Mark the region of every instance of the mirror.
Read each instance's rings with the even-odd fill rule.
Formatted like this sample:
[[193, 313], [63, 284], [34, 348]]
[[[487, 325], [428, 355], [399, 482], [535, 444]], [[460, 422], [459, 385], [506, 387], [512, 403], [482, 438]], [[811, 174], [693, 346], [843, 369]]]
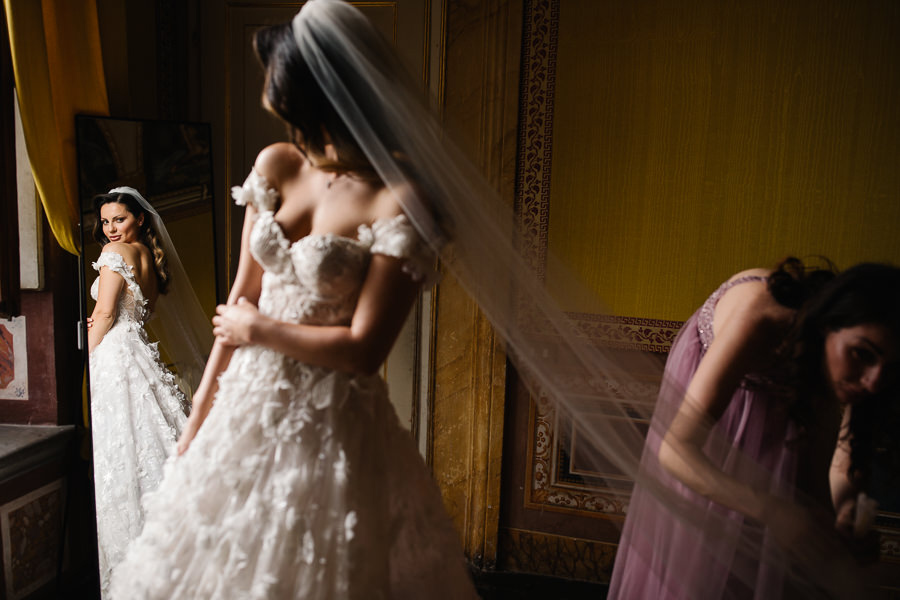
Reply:
[[[95, 306], [90, 290], [99, 273], [91, 265], [100, 257], [101, 247], [91, 235], [96, 219], [92, 199], [118, 186], [131, 186], [141, 193], [160, 215], [203, 310], [208, 323], [215, 311], [217, 283], [210, 126], [203, 123], [119, 119], [78, 115], [76, 119], [76, 133], [83, 246], [83, 314], [91, 316]], [[109, 569], [121, 559], [128, 542], [139, 532], [143, 519], [128, 512], [140, 511], [139, 498], [157, 484], [166, 455], [174, 449], [174, 440], [165, 439], [181, 429], [185, 415], [177, 416], [181, 404], [164, 382], [168, 375], [153, 365], [153, 352], [143, 338], [133, 337], [112, 338], [113, 327], [119, 327], [125, 319], [142, 312], [122, 301], [136, 296], [136, 290], [127, 283], [118, 293], [115, 314], [95, 325], [94, 334], [104, 331], [105, 352], [94, 373], [89, 372], [89, 390], [94, 389], [95, 395], [90, 402], [99, 546], [101, 587], [106, 587]], [[178, 378], [164, 347], [158, 347], [161, 362]], [[156, 341], [152, 318], [145, 324], [150, 343]], [[108, 396], [115, 397], [115, 410], [109, 410]], [[139, 398], [140, 402], [128, 402], [128, 398]], [[160, 393], [154, 386], [169, 390]]]
[[[92, 202], [94, 196], [117, 186], [130, 186], [140, 191], [159, 213], [167, 227], [197, 296], [205, 310], [212, 316], [216, 305], [217, 263], [216, 259], [210, 126], [205, 123], [119, 119], [78, 115], [76, 119], [76, 138], [79, 168], [79, 185], [87, 291], [97, 273], [89, 266], [99, 256], [100, 247], [90, 236], [94, 221]], [[88, 315], [93, 302], [88, 298]]]

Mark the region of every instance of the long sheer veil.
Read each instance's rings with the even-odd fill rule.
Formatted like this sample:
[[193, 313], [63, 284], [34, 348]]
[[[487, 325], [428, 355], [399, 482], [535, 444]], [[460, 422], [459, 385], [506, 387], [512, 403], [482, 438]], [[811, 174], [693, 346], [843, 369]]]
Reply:
[[159, 340], [165, 353], [176, 370], [180, 386], [189, 400], [199, 383], [213, 342], [211, 324], [196, 295], [165, 225], [157, 211], [136, 189], [126, 186], [112, 188], [109, 193], [127, 193], [135, 198], [148, 216], [166, 257], [170, 277], [167, 294], [160, 295], [148, 326]]
[[[741, 580], [752, 590], [757, 578], [759, 560], [776, 568], [793, 588], [809, 596], [841, 595], [853, 587], [847, 578], [852, 569], [846, 561], [834, 562], [833, 538], [826, 529], [786, 549], [768, 543], [762, 527], [736, 517], [734, 513], [689, 500], [667, 481], [652, 451], [643, 458], [645, 436], [634, 420], [651, 420], [656, 396], [648, 397], [647, 382], [661, 379], [661, 364], [641, 354], [604, 346], [582, 334], [560, 307], [560, 300], [573, 293], [582, 298], [593, 296], [552, 256], [548, 256], [548, 270], [555, 273], [552, 293], [536, 275], [520, 248], [512, 207], [506, 205], [467, 158], [447, 138], [391, 49], [361, 13], [341, 0], [309, 0], [292, 21], [295, 40], [318, 83], [384, 182], [394, 193], [417, 230], [439, 255], [444, 269], [458, 279], [505, 341], [507, 353], [533, 394], [554, 403], [557, 413], [572, 419], [584, 439], [589, 440], [596, 463], [611, 464], [638, 482], [671, 517], [716, 541], [691, 550], [697, 565], [723, 563], [726, 578]], [[727, 439], [718, 439], [711, 423], [708, 445], [722, 448], [739, 477], [800, 503], [797, 490], [773, 488], [777, 485], [770, 471], [729, 446]], [[659, 413], [651, 421], [651, 435], [662, 438], [673, 415]], [[684, 390], [669, 382], [663, 393], [683, 396]], [[652, 570], [654, 557], [646, 556], [647, 568]], [[603, 244], [601, 231], [596, 243]]]

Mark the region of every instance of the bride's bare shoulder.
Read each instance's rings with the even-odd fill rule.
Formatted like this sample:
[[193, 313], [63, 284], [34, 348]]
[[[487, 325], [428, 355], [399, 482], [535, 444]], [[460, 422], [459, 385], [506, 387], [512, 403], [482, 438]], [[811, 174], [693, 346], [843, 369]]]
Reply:
[[102, 251], [104, 253], [118, 254], [129, 265], [134, 267], [137, 260], [140, 256], [140, 252], [137, 244], [117, 241], [118, 242], [109, 242], [103, 246]]
[[403, 212], [399, 197], [403, 194], [402, 190], [392, 190], [384, 186], [373, 195], [371, 208], [373, 220], [383, 219], [393, 217]]
[[268, 181], [275, 188], [281, 188], [285, 182], [290, 181], [299, 176], [304, 166], [307, 162], [305, 157], [295, 145], [284, 142], [280, 142], [268, 146], [259, 152], [253, 168]]

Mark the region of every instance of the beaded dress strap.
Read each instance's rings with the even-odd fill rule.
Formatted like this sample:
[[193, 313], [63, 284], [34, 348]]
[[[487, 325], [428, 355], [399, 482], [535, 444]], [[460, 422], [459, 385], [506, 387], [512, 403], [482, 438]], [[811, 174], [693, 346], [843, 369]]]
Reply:
[[713, 327], [712, 329], [714, 310], [719, 300], [728, 290], [737, 285], [753, 281], [766, 281], [768, 277], [756, 275], [747, 275], [723, 283], [712, 293], [702, 306], [699, 312], [697, 325], [704, 354], [714, 339]]

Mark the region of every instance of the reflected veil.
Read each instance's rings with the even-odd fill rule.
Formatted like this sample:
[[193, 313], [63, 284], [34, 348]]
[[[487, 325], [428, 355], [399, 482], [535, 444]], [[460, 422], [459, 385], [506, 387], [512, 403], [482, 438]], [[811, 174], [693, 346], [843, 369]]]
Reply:
[[166, 227], [159, 214], [140, 192], [128, 185], [109, 189], [109, 193], [127, 193], [135, 197], [150, 219], [166, 257], [170, 277], [167, 292], [158, 299], [154, 313], [148, 325], [159, 339], [178, 375], [182, 389], [189, 398], [199, 383], [213, 340], [211, 327], [196, 295]]

